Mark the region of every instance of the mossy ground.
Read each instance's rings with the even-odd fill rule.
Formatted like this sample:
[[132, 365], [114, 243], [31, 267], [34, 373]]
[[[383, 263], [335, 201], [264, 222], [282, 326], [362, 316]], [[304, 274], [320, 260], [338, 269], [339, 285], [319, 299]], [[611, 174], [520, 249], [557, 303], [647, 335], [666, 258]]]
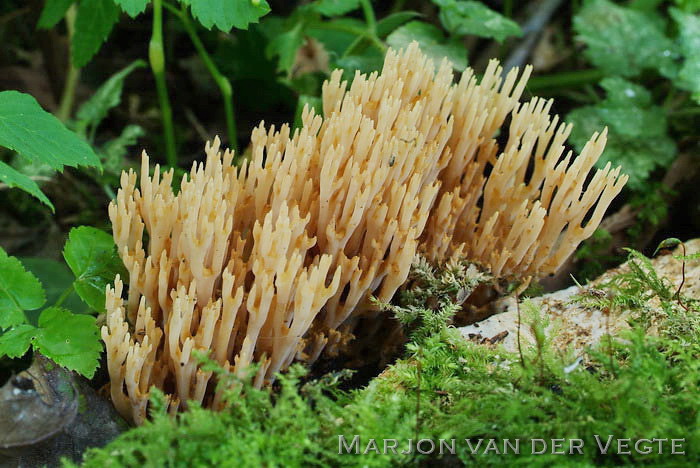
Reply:
[[[547, 318], [524, 303], [522, 320], [535, 330], [536, 345], [523, 351], [523, 356], [465, 341], [459, 331], [442, 323], [421, 330], [406, 347], [405, 355], [362, 389], [343, 391], [338, 388], [343, 372], [303, 383], [303, 368], [294, 366], [271, 390], [256, 390], [242, 383], [230, 392], [228, 409], [218, 413], [195, 407], [173, 419], [162, 412], [162, 397], [154, 396], [151, 422], [129, 431], [104, 448], [89, 450], [83, 465], [90, 467], [129, 466], [416, 466], [596, 466], [698, 466], [700, 462], [700, 432], [698, 402], [700, 395], [700, 329], [697, 318], [700, 308], [693, 298], [676, 297], [643, 257], [633, 254], [639, 267], [607, 286], [614, 294], [595, 298], [598, 307], [627, 307], [636, 311], [632, 329], [579, 356], [553, 348], [543, 332]], [[410, 439], [431, 439], [437, 445], [433, 455], [401, 454]], [[569, 452], [572, 439], [583, 439], [582, 454], [553, 455], [551, 439], [565, 439], [557, 451]], [[349, 447], [354, 435], [359, 435], [359, 453], [338, 453], [341, 434]], [[369, 439], [375, 439], [379, 452], [383, 451], [383, 439], [397, 439], [397, 453], [376, 453]], [[520, 440], [520, 454], [504, 453], [503, 439]], [[651, 322], [645, 305], [652, 296], [662, 303]], [[547, 440], [547, 453], [532, 454], [532, 438]], [[455, 441], [455, 453], [438, 453], [439, 439]], [[615, 436], [606, 454], [601, 454], [593, 436], [599, 435], [604, 446], [610, 435]], [[671, 439], [682, 439], [683, 455], [671, 455]], [[666, 439], [659, 454], [659, 442], [642, 442], [635, 451], [635, 440]], [[616, 439], [631, 439], [630, 446], [618, 448]], [[495, 439], [496, 449], [486, 450], [490, 439]], [[652, 321], [656, 331], [653, 335], [648, 332]]]

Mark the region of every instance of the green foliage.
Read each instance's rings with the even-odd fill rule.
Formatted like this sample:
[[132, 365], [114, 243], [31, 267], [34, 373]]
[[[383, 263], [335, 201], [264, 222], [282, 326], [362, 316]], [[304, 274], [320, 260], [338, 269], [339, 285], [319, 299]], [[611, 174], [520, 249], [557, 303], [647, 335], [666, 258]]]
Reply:
[[[134, 70], [145, 67], [146, 63], [142, 60], [136, 60], [107, 79], [95, 92], [77, 111], [75, 119], [71, 124], [73, 129], [95, 146], [95, 137], [100, 124], [110, 111], [121, 103], [124, 84], [125, 80]], [[126, 156], [128, 152], [128, 147], [135, 145], [140, 137], [145, 134], [143, 128], [138, 125], [127, 125], [118, 136], [105, 142], [96, 149], [105, 172], [101, 174], [91, 174], [101, 184], [114, 184], [126, 164]]]
[[60, 365], [90, 378], [94, 375], [102, 349], [102, 343], [100, 339], [95, 317], [87, 315], [74, 314], [65, 309], [57, 307], [51, 307], [44, 310], [39, 317], [38, 325], [33, 340], [34, 348]]
[[291, 29], [283, 33], [277, 34], [268, 44], [265, 50], [266, 54], [269, 58], [278, 57], [278, 65], [277, 70], [286, 74], [290, 74], [299, 48], [303, 45], [304, 41], [303, 29], [304, 23], [300, 22], [293, 25]]
[[307, 106], [313, 109], [317, 115], [323, 115], [322, 99], [314, 96], [304, 95], [300, 95], [298, 101], [294, 119], [294, 128], [300, 128], [302, 124], [302, 115], [305, 107]]
[[[64, 166], [100, 167], [100, 161], [89, 145], [70, 131], [55, 117], [42, 109], [32, 96], [14, 91], [2, 91], [0, 95], [0, 145], [15, 151], [33, 162], [46, 164], [56, 170], [62, 170]], [[0, 160], [0, 180], [12, 187], [19, 187], [36, 197], [53, 209], [53, 206], [33, 181]]]
[[137, 144], [139, 138], [145, 135], [144, 129], [138, 125], [127, 125], [123, 129], [121, 134], [115, 138], [110, 140], [103, 144], [99, 151], [100, 156], [102, 160], [105, 172], [112, 174], [117, 175], [124, 169], [126, 158], [129, 153], [129, 148]]
[[646, 184], [643, 190], [638, 191], [631, 196], [629, 200], [629, 204], [633, 209], [637, 210], [636, 223], [631, 226], [627, 229], [627, 234], [632, 241], [639, 239], [646, 234], [649, 227], [658, 226], [668, 213], [667, 203], [665, 198], [674, 194], [663, 183], [652, 182]]
[[133, 18], [144, 12], [146, 8], [150, 2], [150, 0], [113, 0], [125, 12], [131, 17]]
[[659, 21], [643, 12], [617, 5], [608, 0], [589, 0], [574, 18], [574, 28], [578, 35], [578, 39], [586, 44], [585, 55], [592, 63], [610, 75], [637, 76], [644, 68], [656, 69], [668, 77], [675, 69], [674, 61], [678, 54], [674, 43], [666, 37]]
[[270, 12], [270, 8], [266, 0], [180, 0], [180, 2], [191, 7], [192, 14], [205, 28], [210, 29], [214, 26], [225, 32], [229, 32], [232, 28], [243, 29], [247, 29], [251, 23], [257, 23], [261, 17]]
[[93, 376], [97, 366], [102, 347], [94, 317], [86, 315], [73, 314], [68, 310], [56, 307], [49, 307], [44, 310], [39, 317], [38, 326], [25, 323], [11, 328], [0, 335], [0, 356], [6, 356], [12, 358], [22, 357], [28, 350], [30, 345], [36, 350], [60, 365], [77, 372], [89, 378]]
[[0, 330], [20, 324], [25, 322], [24, 311], [37, 309], [45, 303], [46, 299], [41, 283], [34, 275], [26, 271], [17, 258], [10, 256], [0, 247]]
[[522, 32], [517, 23], [492, 10], [482, 3], [477, 1], [443, 0], [432, 0], [440, 9], [439, 18], [445, 29], [451, 33], [459, 36], [472, 35], [494, 39], [501, 42], [508, 37], [515, 36], [521, 36]]
[[630, 176], [629, 187], [635, 190], [645, 188], [650, 175], [658, 167], [666, 168], [675, 159], [677, 149], [674, 141], [669, 137], [667, 119], [662, 108], [653, 104], [650, 92], [642, 87], [618, 77], [610, 77], [601, 81], [600, 85], [606, 92], [606, 98], [595, 105], [577, 108], [568, 114], [567, 120], [574, 124], [570, 139], [580, 152], [591, 134], [606, 126], [610, 129], [606, 149], [597, 164], [601, 168], [609, 162], [614, 165], [622, 165], [624, 173]]
[[71, 4], [73, 4], [74, 0], [46, 0], [45, 5], [42, 11], [39, 19], [37, 25], [38, 28], [48, 29], [56, 25], [64, 16]]
[[396, 304], [389, 304], [379, 303], [380, 309], [393, 313], [402, 325], [410, 331], [412, 340], [418, 341], [437, 332], [450, 323], [454, 315], [477, 286], [487, 281], [489, 276], [479, 271], [475, 265], [462, 261], [453, 261], [439, 268], [435, 268], [420, 256], [412, 266], [407, 282], [400, 292]]
[[[71, 311], [61, 307], [74, 292], [94, 310], [104, 311], [105, 287], [117, 273], [126, 274], [118, 256], [111, 236], [94, 228], [83, 226], [72, 230], [64, 250], [64, 256], [75, 277], [66, 278], [65, 267], [54, 262], [38, 260], [29, 262], [35, 271], [41, 271], [49, 287], [48, 297], [53, 305], [41, 311], [36, 321], [26, 312], [38, 309], [46, 303], [47, 294], [35, 275], [25, 270], [17, 258], [8, 256], [0, 247], [0, 357], [18, 358], [25, 354], [30, 346], [62, 366], [91, 378], [97, 367], [102, 348], [95, 317], [75, 312], [84, 312], [84, 307]], [[59, 286], [66, 287], [59, 293]]]
[[[75, 277], [73, 273], [65, 263], [58, 261], [45, 258], [33, 257], [25, 258], [20, 259], [23, 266], [39, 280], [43, 286], [46, 296], [46, 303], [51, 304], [55, 304], [60, 298], [62, 306], [75, 313], [89, 313], [91, 309], [75, 292], [72, 287]], [[34, 313], [29, 314], [31, 320]]]
[[317, 11], [323, 15], [331, 17], [336, 16], [340, 16], [360, 8], [360, 0], [318, 0], [312, 4], [313, 9]]
[[[299, 370], [295, 368], [286, 376], [280, 376], [280, 393], [253, 389], [246, 383], [238, 383], [228, 395], [229, 405], [221, 412], [210, 412], [194, 406], [174, 419], [164, 415], [162, 396], [155, 391], [152, 400], [152, 421], [129, 431], [104, 448], [89, 450], [83, 466], [162, 466], [163, 460], [170, 460], [170, 466], [414, 466], [422, 462], [453, 463], [458, 460], [433, 455], [401, 454], [409, 439], [456, 439], [456, 458], [468, 466], [498, 466], [514, 464], [525, 466], [592, 466], [601, 461], [593, 436], [624, 438], [683, 438], [686, 455], [669, 457], [669, 444], [663, 454], [619, 453], [614, 440], [604, 460], [617, 465], [652, 464], [659, 466], [675, 462], [689, 464], [700, 462], [697, 397], [700, 347], [696, 344], [681, 346], [672, 338], [653, 338], [636, 328], [614, 343], [611, 368], [608, 343], [588, 353], [586, 364], [552, 351], [545, 336], [540, 350], [533, 348], [525, 351], [529, 364], [523, 367], [515, 355], [467, 342], [456, 329], [444, 328], [419, 343], [409, 345], [406, 358], [399, 360], [363, 389], [345, 393], [339, 390], [334, 376], [299, 386]], [[530, 439], [581, 438], [585, 443], [583, 455], [532, 454]], [[522, 439], [520, 455], [483, 451], [489, 439]], [[359, 435], [358, 453], [339, 453], [339, 434], [349, 447], [354, 435]], [[396, 454], [382, 454], [382, 439], [396, 439], [399, 443]], [[370, 439], [376, 439], [379, 451], [365, 450]], [[530, 320], [538, 320], [536, 310], [531, 310]], [[485, 439], [477, 450], [479, 439]]]
[[700, 105], [700, 18], [698, 15], [672, 8], [670, 11], [672, 17], [677, 23], [679, 31], [679, 47], [685, 59], [674, 81], [675, 85], [681, 88], [692, 92], [695, 101]]
[[700, 0], [675, 0], [676, 5], [683, 10], [689, 13], [693, 13], [700, 10]]
[[74, 66], [79, 68], [85, 66], [99, 50], [102, 44], [108, 37], [119, 18], [119, 7], [111, 0], [80, 0], [75, 21], [75, 31], [71, 42], [72, 50], [72, 62]]
[[11, 166], [0, 160], [0, 180], [9, 186], [18, 188], [30, 194], [48, 206], [53, 210], [54, 209], [53, 205], [43, 192], [41, 190], [37, 183], [29, 177], [16, 170]]
[[378, 37], [384, 38], [397, 28], [420, 15], [416, 12], [412, 11], [403, 11], [391, 14], [377, 21], [376, 29]]
[[[131, 466], [136, 464], [147, 467], [163, 466], [164, 461], [169, 460], [169, 466], [322, 466], [324, 457], [323, 448], [315, 444], [322, 428], [316, 424], [318, 416], [312, 406], [318, 400], [328, 400], [319, 391], [299, 390], [300, 378], [304, 372], [301, 367], [293, 366], [287, 374], [279, 376], [280, 394], [274, 395], [268, 390], [257, 390], [246, 382], [240, 382], [227, 394], [228, 408], [219, 414], [192, 405], [188, 412], [174, 420], [166, 413], [162, 394], [154, 389], [151, 404], [151, 421], [120, 436], [110, 452], [98, 449], [89, 450], [83, 466]], [[220, 378], [233, 377], [222, 375], [219, 369]]]
[[392, 47], [397, 49], [402, 48], [406, 48], [412, 41], [416, 41], [420, 44], [422, 52], [434, 60], [438, 62], [445, 58], [451, 61], [455, 70], [460, 71], [464, 70], [467, 65], [467, 52], [460, 38], [454, 37], [446, 38], [440, 29], [430, 24], [418, 21], [412, 21], [393, 31], [387, 38], [387, 43]]
[[82, 133], [85, 128], [91, 127], [90, 133], [93, 133], [100, 123], [107, 115], [110, 110], [120, 104], [125, 78], [136, 69], [145, 67], [146, 63], [142, 60], [137, 60], [113, 75], [102, 84], [95, 92], [78, 110], [76, 114], [76, 126], [78, 131]]
[[123, 278], [127, 278], [126, 272], [118, 255], [112, 236], [98, 229], [86, 226], [82, 226], [71, 230], [68, 240], [65, 245], [63, 253], [65, 260], [75, 276], [73, 286], [77, 294], [94, 310], [104, 312], [106, 286], [112, 282], [117, 273]]

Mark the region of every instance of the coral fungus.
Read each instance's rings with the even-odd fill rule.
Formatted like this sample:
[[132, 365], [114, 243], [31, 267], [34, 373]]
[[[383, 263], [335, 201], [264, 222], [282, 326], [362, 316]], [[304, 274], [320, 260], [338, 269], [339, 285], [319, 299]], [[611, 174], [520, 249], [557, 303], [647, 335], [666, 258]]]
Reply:
[[[267, 130], [263, 123], [253, 131], [251, 159], [236, 168], [231, 151], [220, 151], [218, 139], [206, 147], [206, 163], [195, 164], [176, 195], [171, 188], [173, 171], [161, 173], [158, 166], [149, 178], [149, 159], [144, 153], [139, 189], [135, 172], [123, 173], [118, 198], [109, 206], [115, 241], [129, 273], [128, 299], [122, 299], [123, 282], [118, 277], [107, 295], [107, 323], [101, 332], [107, 348], [112, 398], [121, 413], [138, 423], [144, 419], [151, 385], [166, 390], [173, 412], [190, 400], [216, 407], [220, 402], [212, 377], [191, 354], [195, 350], [209, 351], [214, 360], [242, 377], [252, 362], [259, 363], [255, 384], [262, 385], [298, 357], [312, 363], [319, 355], [349, 337], [358, 318], [381, 315], [368, 297], [388, 302], [407, 277], [416, 252], [437, 263], [459, 256], [482, 264], [497, 276], [538, 275], [555, 271], [583, 239], [591, 235], [612, 199], [618, 194], [627, 179], [609, 166], [588, 176], [605, 145], [606, 132], [594, 135], [578, 157], [562, 153], [571, 128], [548, 114], [552, 103], [538, 98], [518, 103], [531, 69], [510, 71], [503, 79], [499, 64], [493, 60], [480, 81], [469, 68], [454, 84], [451, 66], [446, 60], [436, 69], [414, 43], [404, 51], [388, 51], [381, 74], [356, 75], [349, 89], [337, 69], [323, 87], [323, 118], [306, 108], [301, 129], [292, 133], [288, 125]], [[509, 117], [510, 123], [501, 147], [494, 137]]]

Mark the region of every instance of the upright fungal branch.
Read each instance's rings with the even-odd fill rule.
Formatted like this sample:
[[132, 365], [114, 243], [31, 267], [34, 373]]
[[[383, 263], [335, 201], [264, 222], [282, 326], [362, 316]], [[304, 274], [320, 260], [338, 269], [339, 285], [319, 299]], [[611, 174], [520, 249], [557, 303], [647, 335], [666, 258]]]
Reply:
[[[417, 252], [437, 264], [459, 256], [480, 263], [497, 276], [538, 275], [555, 271], [583, 239], [590, 236], [627, 179], [618, 168], [590, 171], [604, 148], [606, 132], [594, 135], [577, 158], [563, 146], [571, 128], [548, 114], [552, 103], [537, 98], [519, 103], [530, 69], [510, 71], [505, 77], [494, 60], [480, 81], [470, 69], [454, 84], [451, 65], [445, 60], [436, 69], [414, 43], [404, 51], [388, 51], [382, 72], [355, 76], [350, 89], [337, 69], [323, 87], [324, 118], [305, 109], [302, 128], [292, 134], [288, 125], [267, 130], [263, 123], [252, 132], [252, 158], [240, 167], [233, 166], [231, 151], [220, 152], [218, 139], [206, 147], [206, 163], [195, 164], [176, 195], [171, 188], [172, 172], [149, 171], [148, 157], [144, 154], [139, 188], [135, 172], [123, 173], [118, 197], [109, 208], [116, 243], [129, 273], [128, 295], [122, 299], [123, 283], [119, 277], [107, 292], [107, 322], [101, 333], [107, 346], [112, 398], [120, 412], [137, 423], [144, 420], [150, 387], [155, 385], [169, 395], [172, 412], [192, 400], [215, 408], [220, 403], [211, 374], [201, 368], [191, 352], [203, 350], [221, 365], [243, 377], [253, 361], [259, 364], [254, 383], [262, 386], [297, 358], [312, 362], [323, 352], [335, 352], [352, 336], [359, 318], [377, 317], [380, 313], [368, 299], [372, 295], [386, 303], [405, 281]], [[503, 147], [494, 138], [500, 130]], [[510, 116], [507, 132], [502, 126]]]

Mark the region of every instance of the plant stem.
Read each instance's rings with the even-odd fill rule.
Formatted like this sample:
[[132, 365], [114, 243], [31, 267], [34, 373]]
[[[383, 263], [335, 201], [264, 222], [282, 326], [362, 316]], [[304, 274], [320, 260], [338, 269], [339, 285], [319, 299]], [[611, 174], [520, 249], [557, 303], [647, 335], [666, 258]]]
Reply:
[[57, 300], [54, 305], [54, 307], [58, 307], [62, 305], [63, 303], [73, 291], [74, 289], [73, 283], [71, 283], [71, 285], [64, 290]]
[[508, 18], [512, 18], [513, 12], [513, 1], [511, 0], [504, 0], [503, 5], [503, 15], [507, 17]]
[[568, 72], [549, 75], [536, 76], [530, 79], [528, 83], [528, 89], [531, 91], [545, 90], [549, 88], [573, 87], [592, 83], [596, 83], [605, 77], [605, 73], [597, 69], [587, 69], [578, 71]]
[[687, 108], [669, 111], [667, 115], [675, 117], [680, 116], [689, 116], [700, 115], [700, 108], [694, 107], [696, 108]]
[[358, 36], [343, 53], [343, 57], [351, 54], [363, 40], [367, 40], [383, 54], [386, 52], [386, 47], [376, 34], [376, 16], [372, 7], [370, 0], [360, 0], [367, 26], [366, 30], [349, 26], [329, 24], [325, 24], [325, 29], [343, 30], [354, 34]]
[[166, 155], [167, 163], [171, 166], [177, 166], [177, 161], [172, 114], [165, 77], [165, 60], [162, 31], [162, 11], [163, 5], [162, 0], [153, 0], [153, 17], [152, 34], [149, 46], [149, 60], [156, 84], [156, 88], [160, 107], [163, 126], [163, 132], [166, 148]]
[[182, 4], [182, 10], [178, 11], [168, 4], [164, 4], [166, 8], [173, 13], [180, 19], [196, 50], [205, 66], [220, 90], [224, 103], [224, 109], [226, 121], [229, 147], [238, 155], [238, 148], [236, 124], [233, 109], [233, 93], [231, 84], [228, 78], [221, 73], [215, 63], [214, 63], [196, 32], [195, 28], [190, 20], [186, 5]]
[[[59, 107], [57, 112], [57, 116], [61, 121], [65, 121], [70, 118], [75, 96], [75, 91], [80, 73], [80, 69], [75, 67], [72, 62], [71, 54], [69, 52], [68, 63], [68, 69]], [[69, 44], [72, 43], [72, 39], [74, 32], [74, 26], [76, 15], [76, 7], [74, 3], [67, 9], [65, 16], [65, 20], [68, 33]]]
[[360, 4], [361, 4], [367, 25], [368, 29], [372, 35], [376, 35], [376, 17], [373, 9], [370, 0], [360, 0]]

